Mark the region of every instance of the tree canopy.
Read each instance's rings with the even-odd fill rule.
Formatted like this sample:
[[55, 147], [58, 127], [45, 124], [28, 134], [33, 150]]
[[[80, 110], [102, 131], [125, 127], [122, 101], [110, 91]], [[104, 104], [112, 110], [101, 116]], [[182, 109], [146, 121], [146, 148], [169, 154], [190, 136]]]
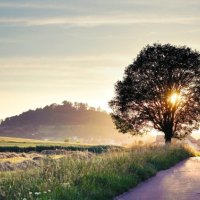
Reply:
[[200, 116], [200, 53], [184, 46], [179, 47], [168, 44], [163, 45], [159, 44], [154, 44], [152, 45], [147, 45], [138, 55], [134, 62], [127, 67], [122, 81], [118, 81], [115, 86], [115, 96], [109, 103], [113, 111], [112, 116], [118, 130], [123, 133], [141, 134], [146, 126], [148, 128], [153, 128], [164, 133], [166, 142], [171, 142], [171, 138], [181, 138], [191, 133], [193, 129], [198, 128]]

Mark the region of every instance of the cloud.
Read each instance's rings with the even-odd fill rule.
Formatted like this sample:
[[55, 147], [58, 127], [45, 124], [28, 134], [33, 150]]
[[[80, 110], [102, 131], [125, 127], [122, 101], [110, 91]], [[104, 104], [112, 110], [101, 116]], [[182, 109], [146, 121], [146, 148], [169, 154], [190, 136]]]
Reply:
[[64, 6], [60, 4], [55, 4], [54, 2], [54, 4], [38, 3], [21, 3], [17, 2], [19, 3], [13, 2], [1, 2], [0, 4], [0, 8], [14, 8], [18, 9], [22, 8], [26, 8], [41, 9], [64, 9]]
[[24, 42], [24, 40], [15, 39], [5, 38], [4, 39], [0, 39], [0, 44], [12, 44]]
[[35, 65], [39, 63], [40, 64], [48, 65], [50, 64], [69, 63], [74, 63], [74, 64], [87, 62], [91, 63], [92, 62], [102, 62], [102, 61], [106, 63], [107, 62], [122, 62], [130, 59], [131, 57], [132, 59], [132, 55], [111, 54], [102, 54], [98, 55], [78, 55], [74, 56], [58, 57], [60, 56], [52, 57], [8, 57], [0, 58], [0, 65], [1, 67], [6, 64], [11, 65], [16, 65], [24, 63], [25, 64], [31, 64], [31, 63]]
[[124, 55], [95, 55], [93, 56], [88, 56], [66, 57], [62, 57], [48, 58], [50, 57], [42, 58], [25, 57], [19, 58], [0, 58], [0, 67], [1, 73], [0, 77], [1, 83], [8, 84], [12, 80], [20, 82], [26, 80], [26, 82], [31, 80], [30, 77], [35, 77], [50, 80], [50, 81], [55, 80], [59, 82], [65, 80], [72, 81], [77, 83], [78, 80], [84, 80], [84, 82], [88, 80], [88, 76], [92, 80], [98, 79], [102, 80], [102, 77], [105, 82], [113, 79], [113, 77], [121, 77], [122, 74], [125, 67], [132, 62], [132, 56]]
[[191, 24], [199, 24], [200, 22], [200, 18], [198, 17], [179, 17], [173, 16], [167, 17], [142, 17], [127, 15], [128, 16], [122, 15], [110, 15], [106, 16], [86, 16], [64, 17], [59, 17], [37, 18], [0, 18], [0, 24], [6, 25], [35, 26], [61, 25], [65, 25], [79, 27], [92, 27], [110, 25], [122, 25], [143, 24], [186, 24], [184, 25]]

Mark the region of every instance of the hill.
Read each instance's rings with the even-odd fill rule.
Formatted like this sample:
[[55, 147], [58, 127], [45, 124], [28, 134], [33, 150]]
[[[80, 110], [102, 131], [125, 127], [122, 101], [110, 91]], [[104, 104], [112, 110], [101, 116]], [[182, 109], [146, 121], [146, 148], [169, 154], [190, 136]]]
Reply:
[[19, 115], [9, 117], [2, 121], [0, 125], [0, 136], [13, 137], [17, 137], [34, 139], [51, 140], [62, 140], [66, 139], [72, 141], [76, 141], [94, 143], [112, 143], [125, 142], [130, 138], [127, 136], [125, 136], [117, 132], [111, 119], [110, 115], [104, 111], [90, 107], [86, 104], [82, 103], [72, 103], [67, 101], [63, 101], [62, 105], [53, 104], [46, 106], [42, 108], [38, 108], [34, 110], [29, 110]]

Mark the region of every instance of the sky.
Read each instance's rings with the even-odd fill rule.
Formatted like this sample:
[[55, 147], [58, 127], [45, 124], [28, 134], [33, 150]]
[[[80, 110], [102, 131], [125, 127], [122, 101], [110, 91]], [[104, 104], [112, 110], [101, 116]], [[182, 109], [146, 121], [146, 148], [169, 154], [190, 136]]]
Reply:
[[76, 102], [84, 102], [96, 107], [100, 106], [103, 110], [109, 110], [107, 103], [114, 95], [114, 85], [116, 81], [122, 79], [125, 67], [132, 63], [142, 48], [148, 44], [152, 44], [158, 42], [163, 44], [168, 43], [176, 45], [185, 45], [200, 51], [200, 0], [194, 0], [95, 0], [4, 0], [0, 0], [0, 115], [0, 119], [19, 114], [27, 110], [45, 106], [52, 103], [60, 103], [65, 100]]

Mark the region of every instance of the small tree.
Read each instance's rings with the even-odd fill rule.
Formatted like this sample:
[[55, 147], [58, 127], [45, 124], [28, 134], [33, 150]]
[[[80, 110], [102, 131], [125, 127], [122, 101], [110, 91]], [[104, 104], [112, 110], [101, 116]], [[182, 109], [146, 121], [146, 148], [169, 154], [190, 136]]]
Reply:
[[115, 88], [116, 95], [109, 103], [113, 111], [112, 116], [118, 130], [123, 133], [141, 134], [145, 126], [146, 127], [152, 127], [164, 133], [166, 142], [171, 142], [171, 138], [181, 138], [192, 132], [193, 129], [198, 128], [200, 116], [200, 54], [196, 51], [192, 51], [190, 48], [173, 46], [169, 44], [163, 45], [159, 44], [155, 44], [151, 46], [149, 45], [142, 50], [134, 62], [125, 69], [125, 74], [123, 80], [116, 83]]

